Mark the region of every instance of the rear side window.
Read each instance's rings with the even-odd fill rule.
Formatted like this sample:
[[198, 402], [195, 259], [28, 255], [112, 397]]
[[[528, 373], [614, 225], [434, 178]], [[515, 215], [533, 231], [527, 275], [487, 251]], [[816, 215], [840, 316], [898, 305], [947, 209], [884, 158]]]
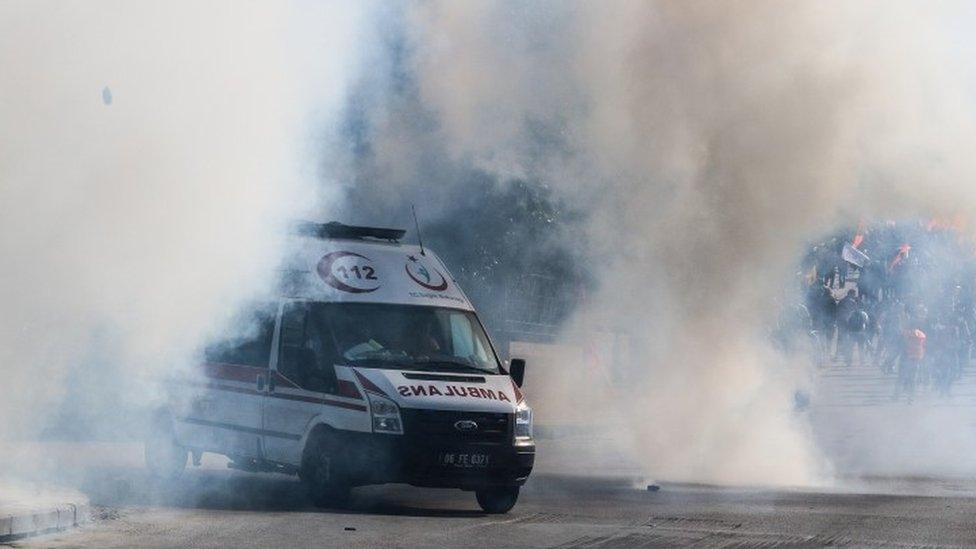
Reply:
[[250, 366], [264, 368], [268, 368], [270, 359], [276, 312], [274, 306], [268, 305], [261, 305], [247, 308], [231, 324], [230, 335], [207, 346], [204, 353], [207, 362]]

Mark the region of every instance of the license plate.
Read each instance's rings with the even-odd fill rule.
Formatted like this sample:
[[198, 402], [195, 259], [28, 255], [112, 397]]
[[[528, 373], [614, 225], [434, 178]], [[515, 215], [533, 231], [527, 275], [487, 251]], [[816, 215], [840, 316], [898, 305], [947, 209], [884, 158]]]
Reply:
[[442, 466], [462, 468], [486, 468], [489, 464], [489, 455], [484, 453], [443, 453], [439, 455], [439, 461]]

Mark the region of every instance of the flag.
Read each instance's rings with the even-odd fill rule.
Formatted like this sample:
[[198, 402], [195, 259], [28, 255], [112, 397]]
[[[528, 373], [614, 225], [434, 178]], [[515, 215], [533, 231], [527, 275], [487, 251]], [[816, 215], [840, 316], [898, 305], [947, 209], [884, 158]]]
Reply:
[[860, 248], [860, 246], [863, 242], [867, 231], [867, 225], [863, 219], [858, 222], [857, 231], [852, 241], [853, 248]]
[[890, 263], [888, 267], [888, 272], [892, 271], [896, 267], [907, 257], [911, 249], [911, 247], [908, 243], [904, 243], [899, 249], [896, 255]]
[[863, 252], [859, 250], [853, 245], [850, 243], [845, 243], [842, 252], [842, 257], [845, 261], [854, 265], [862, 269], [870, 260], [868, 256]]

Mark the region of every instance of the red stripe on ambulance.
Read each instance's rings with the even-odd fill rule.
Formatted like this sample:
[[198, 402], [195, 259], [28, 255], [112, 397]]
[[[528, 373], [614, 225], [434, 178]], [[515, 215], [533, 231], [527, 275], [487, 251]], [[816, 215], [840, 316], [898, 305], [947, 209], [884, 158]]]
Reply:
[[368, 378], [355, 369], [351, 369], [360, 383], [367, 392], [371, 392], [388, 398], [387, 394]]

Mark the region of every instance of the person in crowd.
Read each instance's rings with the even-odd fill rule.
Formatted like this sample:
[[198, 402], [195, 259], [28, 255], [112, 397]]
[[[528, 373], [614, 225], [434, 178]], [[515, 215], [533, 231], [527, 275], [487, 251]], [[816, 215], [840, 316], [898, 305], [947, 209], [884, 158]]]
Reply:
[[845, 296], [837, 303], [835, 321], [837, 328], [837, 351], [835, 356], [835, 360], [844, 359], [846, 364], [850, 366], [848, 356], [852, 354], [853, 350], [854, 340], [853, 334], [850, 332], [848, 322], [857, 310], [858, 306], [856, 292], [850, 289]]
[[826, 244], [818, 246], [817, 263], [817, 274], [823, 287], [832, 288], [835, 275], [835, 263], [832, 257], [832, 252]]
[[832, 349], [836, 328], [836, 315], [837, 303], [830, 289], [825, 286], [820, 286], [818, 289], [815, 307], [819, 321], [817, 328], [817, 338], [819, 342], [820, 354], [824, 364], [832, 355]]
[[963, 371], [969, 364], [973, 342], [973, 337], [971, 320], [971, 315], [968, 311], [970, 305], [966, 302], [960, 299], [955, 302], [953, 308], [953, 313], [950, 321], [955, 333], [956, 341], [956, 355], [953, 364], [952, 377], [953, 381], [958, 380], [961, 376]]
[[863, 310], [867, 315], [867, 327], [865, 331], [863, 343], [864, 349], [864, 354], [860, 360], [861, 364], [869, 364], [877, 350], [881, 332], [881, 327], [879, 321], [879, 316], [881, 308], [881, 304], [877, 299], [877, 294], [870, 296], [867, 294], [861, 294], [861, 306]]
[[863, 298], [855, 297], [854, 300], [855, 309], [846, 320], [844, 332], [845, 336], [844, 349], [844, 362], [847, 367], [852, 367], [854, 351], [857, 351], [859, 363], [863, 364], [867, 363], [868, 358], [867, 337], [870, 320], [869, 315], [863, 305]]
[[909, 319], [908, 326], [904, 333], [904, 346], [898, 368], [898, 381], [896, 385], [895, 397], [905, 396], [910, 404], [914, 400], [917, 376], [922, 362], [925, 358], [926, 344], [926, 335], [920, 328], [921, 324], [919, 316], [913, 314]]
[[[967, 372], [976, 348], [976, 240], [937, 220], [918, 222], [886, 222], [859, 226], [856, 233], [851, 230], [839, 231], [812, 244], [802, 258], [798, 279], [801, 283], [807, 315], [795, 314], [796, 305], [784, 299], [780, 329], [772, 334], [780, 339], [777, 344], [794, 352], [811, 352], [818, 364], [824, 364], [831, 358], [851, 367], [856, 353], [859, 364], [874, 364], [886, 375], [896, 375], [895, 396], [913, 399], [917, 389], [924, 388], [947, 397], [954, 383]], [[843, 261], [844, 242], [850, 242], [869, 258], [856, 270]], [[813, 345], [800, 348], [793, 343], [803, 323], [813, 326], [808, 335]], [[794, 323], [788, 319], [810, 319]], [[836, 295], [844, 295], [838, 303]]]
[[903, 303], [895, 299], [889, 299], [879, 322], [880, 326], [879, 345], [875, 355], [876, 363], [884, 374], [891, 374], [895, 372], [895, 366], [903, 351], [902, 335], [907, 327], [907, 313]]
[[885, 272], [883, 264], [879, 261], [872, 258], [864, 267], [858, 280], [857, 285], [859, 294], [867, 298], [876, 303], [883, 298], [883, 291], [885, 283]]
[[937, 317], [928, 325], [926, 342], [927, 350], [925, 364], [932, 387], [937, 391], [940, 396], [946, 397], [949, 393], [949, 388], [952, 382], [952, 363], [955, 354], [953, 333], [945, 317]]
[[840, 289], [845, 289], [847, 282], [847, 277], [849, 269], [849, 264], [842, 258], [842, 250], [846, 242], [838, 238], [834, 238], [832, 242], [833, 253], [831, 254], [834, 264], [834, 270], [837, 275], [837, 287]]

